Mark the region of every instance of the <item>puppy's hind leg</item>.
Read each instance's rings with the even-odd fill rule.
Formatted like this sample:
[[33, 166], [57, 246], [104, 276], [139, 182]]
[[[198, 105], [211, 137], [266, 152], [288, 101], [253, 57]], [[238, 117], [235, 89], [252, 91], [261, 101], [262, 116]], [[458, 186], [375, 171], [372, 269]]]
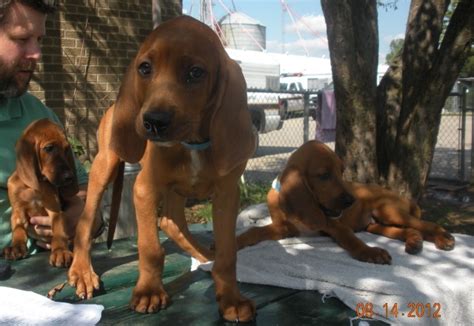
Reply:
[[288, 228], [283, 225], [279, 224], [272, 224], [274, 223], [261, 227], [253, 227], [241, 234], [237, 238], [237, 245], [239, 250], [245, 247], [254, 245], [262, 241], [269, 240], [279, 240], [291, 236]]
[[410, 254], [417, 254], [422, 250], [423, 246], [423, 237], [421, 233], [417, 230], [412, 228], [403, 228], [392, 226], [388, 226], [377, 223], [370, 223], [367, 227], [366, 231], [372, 233], [382, 235], [389, 238], [394, 239], [400, 240], [405, 242], [405, 251]]
[[298, 235], [297, 231], [287, 222], [287, 216], [280, 208], [279, 192], [272, 188], [267, 195], [267, 203], [271, 218], [272, 223], [268, 225], [260, 227], [252, 227], [237, 237], [237, 246], [239, 250], [247, 246], [251, 246], [266, 240], [277, 240]]
[[196, 241], [189, 231], [184, 213], [185, 198], [172, 191], [168, 191], [164, 197], [164, 203], [163, 210], [160, 222], [160, 228], [182, 249], [201, 262], [206, 262], [215, 258], [212, 251], [206, 248]]
[[[452, 250], [455, 245], [455, 239], [451, 234], [442, 227], [434, 223], [420, 219], [419, 217], [420, 213], [412, 215], [405, 209], [396, 205], [386, 205], [378, 208], [376, 214], [374, 215], [375, 219], [380, 221], [384, 224], [389, 225], [394, 225], [405, 228], [414, 229], [418, 231], [422, 235], [423, 239], [432, 242], [434, 242], [437, 248], [443, 250]], [[411, 207], [409, 212], [413, 212], [413, 207]]]

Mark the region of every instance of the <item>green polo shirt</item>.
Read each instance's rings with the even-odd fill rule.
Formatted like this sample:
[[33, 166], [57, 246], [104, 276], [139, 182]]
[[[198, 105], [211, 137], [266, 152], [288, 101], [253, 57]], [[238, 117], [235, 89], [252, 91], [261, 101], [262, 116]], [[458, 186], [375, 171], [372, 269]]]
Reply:
[[[11, 232], [10, 219], [11, 209], [7, 192], [7, 181], [9, 177], [15, 169], [16, 163], [15, 145], [17, 140], [25, 129], [32, 121], [44, 118], [48, 118], [56, 123], [61, 124], [57, 116], [38, 99], [27, 92], [22, 96], [15, 98], [11, 98], [0, 102], [0, 251], [11, 242]], [[76, 158], [76, 166], [79, 184], [83, 184], [87, 183], [87, 173]]]

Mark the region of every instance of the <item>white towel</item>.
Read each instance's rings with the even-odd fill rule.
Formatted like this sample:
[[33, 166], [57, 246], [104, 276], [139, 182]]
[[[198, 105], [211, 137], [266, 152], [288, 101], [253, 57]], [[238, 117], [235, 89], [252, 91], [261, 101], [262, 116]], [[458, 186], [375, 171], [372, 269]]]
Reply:
[[[387, 250], [392, 255], [392, 265], [379, 265], [361, 262], [352, 258], [329, 237], [305, 237], [284, 239], [279, 241], [266, 241], [239, 251], [237, 261], [237, 278], [241, 282], [272, 285], [296, 289], [315, 290], [327, 295], [335, 296], [352, 309], [361, 313], [372, 305], [374, 313], [373, 318], [396, 324], [457, 325], [470, 325], [474, 319], [473, 306], [473, 259], [474, 237], [455, 233], [456, 245], [454, 251], [442, 251], [435, 248], [434, 244], [425, 241], [423, 251], [418, 255], [409, 255], [404, 250], [404, 243], [365, 232], [356, 235], [370, 246], [378, 246]], [[252, 224], [241, 221], [248, 219], [249, 209], [239, 215], [238, 225], [245, 226]], [[410, 303], [418, 304], [418, 316], [415, 310], [409, 318]], [[396, 303], [398, 308], [398, 317], [393, 316], [390, 312]], [[199, 267], [205, 270], [210, 270], [213, 264], [207, 264]], [[432, 318], [439, 303], [439, 318]], [[431, 310], [428, 318], [428, 304]], [[423, 314], [420, 305], [424, 306]]]
[[56, 302], [45, 297], [30, 291], [25, 291], [7, 287], [0, 287], [0, 324], [5, 325], [94, 325], [98, 323], [101, 317], [101, 313], [104, 308], [102, 305], [90, 304], [75, 304]]

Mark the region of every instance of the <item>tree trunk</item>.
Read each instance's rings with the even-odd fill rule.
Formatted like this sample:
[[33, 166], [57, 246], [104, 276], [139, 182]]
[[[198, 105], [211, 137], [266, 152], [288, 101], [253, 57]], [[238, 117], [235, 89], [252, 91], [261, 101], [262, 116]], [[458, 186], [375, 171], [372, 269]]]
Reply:
[[349, 170], [348, 179], [364, 182], [373, 181], [384, 184], [402, 194], [420, 199], [429, 174], [441, 118], [441, 110], [472, 46], [474, 0], [461, 0], [455, 10], [441, 43], [442, 22], [449, 4], [449, 0], [412, 0], [402, 55], [394, 61], [377, 88], [376, 80], [378, 47], [376, 1], [321, 0], [323, 11], [326, 19], [330, 53], [337, 104], [336, 152], [343, 158]]
[[372, 0], [350, 1], [321, 0], [322, 6], [326, 21], [337, 109], [336, 152], [346, 163], [345, 177], [349, 180], [356, 180], [362, 182], [374, 182], [378, 176], [376, 160], [376, 124], [375, 105], [378, 58], [378, 35], [376, 1]]
[[[411, 5], [402, 57], [398, 77], [402, 79], [397, 82], [399, 86], [397, 95], [399, 106], [398, 120], [393, 118], [398, 114], [390, 110], [387, 102], [378, 103], [378, 109], [387, 113], [385, 121], [390, 121], [387, 129], [389, 133], [380, 130], [379, 139], [385, 139], [388, 146], [388, 155], [380, 158], [379, 165], [382, 178], [390, 188], [399, 190], [398, 192], [414, 198], [420, 198], [429, 175], [440, 124], [442, 108], [469, 53], [472, 37], [472, 1], [461, 1], [456, 8], [441, 45], [440, 40], [443, 19], [449, 3], [447, 0], [435, 1], [413, 0]], [[382, 83], [377, 91], [385, 92]], [[393, 141], [393, 132], [396, 127], [396, 134]], [[378, 95], [379, 100], [384, 96]]]

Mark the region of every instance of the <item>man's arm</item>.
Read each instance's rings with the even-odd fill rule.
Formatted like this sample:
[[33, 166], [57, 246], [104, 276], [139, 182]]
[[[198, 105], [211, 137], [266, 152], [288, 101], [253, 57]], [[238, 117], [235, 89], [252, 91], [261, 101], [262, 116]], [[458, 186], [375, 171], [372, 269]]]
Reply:
[[[52, 219], [48, 216], [34, 216], [30, 218], [30, 224], [28, 228], [28, 236], [36, 240], [36, 245], [45, 249], [50, 249], [52, 234]], [[65, 217], [71, 222], [67, 224], [69, 227], [66, 231], [68, 234], [70, 239], [73, 239], [77, 223], [83, 211], [87, 192], [87, 184], [83, 184], [79, 186], [79, 192], [69, 200], [66, 210], [64, 212]], [[101, 214], [97, 214], [94, 223], [92, 231], [93, 237], [96, 238], [101, 235], [105, 227]]]

